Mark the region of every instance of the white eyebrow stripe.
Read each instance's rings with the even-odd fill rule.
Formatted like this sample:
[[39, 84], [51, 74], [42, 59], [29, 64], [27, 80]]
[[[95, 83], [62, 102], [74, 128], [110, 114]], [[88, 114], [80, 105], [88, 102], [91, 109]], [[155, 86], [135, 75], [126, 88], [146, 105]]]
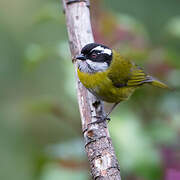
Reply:
[[98, 46], [91, 50], [91, 51], [96, 50], [103, 51], [101, 52], [109, 55], [113, 54], [112, 53], [112, 51], [110, 49], [102, 47], [103, 46]]

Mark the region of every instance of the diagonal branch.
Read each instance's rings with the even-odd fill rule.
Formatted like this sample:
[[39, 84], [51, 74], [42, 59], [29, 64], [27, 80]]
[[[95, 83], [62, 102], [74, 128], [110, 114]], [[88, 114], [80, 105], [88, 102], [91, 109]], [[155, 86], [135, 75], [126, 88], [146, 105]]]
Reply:
[[[114, 150], [107, 126], [106, 122], [101, 123], [97, 124], [90, 124], [93, 122], [97, 121], [97, 117], [102, 117], [104, 113], [104, 107], [102, 102], [99, 103], [99, 100], [86, 89], [81, 83], [78, 78], [76, 72], [77, 86], [77, 93], [79, 105], [80, 112], [81, 116], [82, 128], [85, 141], [85, 148], [88, 158], [90, 165], [92, 176], [94, 180], [120, 180], [120, 171], [117, 159]], [[69, 43], [72, 57], [80, 53], [81, 48], [88, 43], [95, 42], [93, 37], [91, 28], [89, 8], [89, 4], [88, 0], [62, 0], [64, 8], [69, 39]], [[75, 62], [75, 71], [77, 70], [77, 66]]]

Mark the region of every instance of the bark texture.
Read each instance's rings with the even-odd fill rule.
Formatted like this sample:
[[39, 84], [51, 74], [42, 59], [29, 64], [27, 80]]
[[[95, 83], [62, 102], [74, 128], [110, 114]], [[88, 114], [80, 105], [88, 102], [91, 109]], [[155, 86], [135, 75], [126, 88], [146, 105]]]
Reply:
[[[104, 107], [102, 102], [101, 102], [84, 87], [79, 80], [76, 72], [77, 86], [77, 94], [82, 125], [82, 129], [85, 141], [85, 147], [90, 165], [91, 171], [92, 176], [94, 180], [119, 180], [121, 179], [120, 175], [120, 171], [117, 159], [114, 150], [107, 126], [106, 122], [101, 123], [97, 124], [90, 124], [93, 122], [97, 121], [97, 117], [103, 117], [104, 111]], [[72, 56], [73, 57], [81, 52], [82, 47], [88, 43], [94, 42], [91, 26], [90, 20], [89, 5], [86, 0], [76, 0], [78, 1], [70, 0], [62, 0], [65, 14], [68, 33], [69, 39], [69, 43]], [[77, 66], [75, 62], [75, 70], [77, 73]]]

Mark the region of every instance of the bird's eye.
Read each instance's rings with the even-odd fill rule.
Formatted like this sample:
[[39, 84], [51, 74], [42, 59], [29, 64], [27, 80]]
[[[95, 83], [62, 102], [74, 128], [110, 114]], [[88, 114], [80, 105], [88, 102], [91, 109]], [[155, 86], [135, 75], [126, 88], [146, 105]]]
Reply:
[[97, 56], [97, 54], [96, 53], [92, 53], [91, 57], [94, 58], [98, 57]]

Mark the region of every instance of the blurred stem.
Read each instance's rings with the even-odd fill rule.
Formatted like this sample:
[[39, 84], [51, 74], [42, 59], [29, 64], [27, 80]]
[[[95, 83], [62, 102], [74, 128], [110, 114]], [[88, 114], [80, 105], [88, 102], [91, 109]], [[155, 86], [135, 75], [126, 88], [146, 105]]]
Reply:
[[[115, 180], [113, 179], [119, 180], [121, 179], [120, 175], [120, 171], [118, 163], [107, 127], [107, 123], [105, 122], [97, 124], [97, 123], [93, 124], [91, 123], [99, 120], [95, 117], [103, 117], [104, 111], [104, 107], [102, 102], [98, 103], [95, 102], [100, 101], [96, 97], [91, 94], [81, 83], [78, 79], [76, 72], [77, 86], [77, 95], [79, 104], [79, 108], [81, 116], [82, 129], [84, 137], [85, 143], [85, 147], [88, 158], [90, 165], [92, 176], [94, 180], [106, 180], [104, 179]], [[72, 56], [73, 57], [81, 52], [82, 47], [88, 43], [94, 42], [94, 39], [92, 33], [90, 19], [89, 9], [87, 6], [87, 0], [76, 1], [68, 0], [62, 0], [64, 6], [64, 10], [66, 18], [66, 21], [69, 39], [69, 43]], [[75, 70], [77, 70], [77, 65], [75, 62]]]

